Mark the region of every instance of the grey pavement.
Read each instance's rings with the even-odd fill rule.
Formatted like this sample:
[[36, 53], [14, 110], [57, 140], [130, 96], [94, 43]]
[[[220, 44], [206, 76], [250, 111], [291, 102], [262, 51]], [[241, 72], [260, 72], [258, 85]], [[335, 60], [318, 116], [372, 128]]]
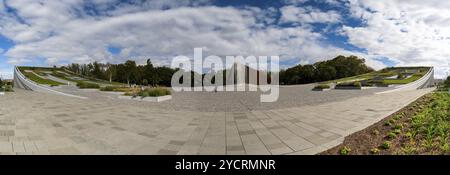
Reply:
[[17, 89], [15, 93], [8, 93], [0, 98], [0, 154], [161, 154], [165, 155], [178, 154], [229, 154], [316, 154], [342, 142], [345, 136], [369, 126], [432, 90], [426, 89], [385, 94], [374, 94], [383, 89], [375, 89], [359, 91], [344, 91], [311, 92], [308, 85], [287, 87], [281, 93], [280, 101], [276, 103], [258, 103], [259, 95], [250, 93], [175, 93], [172, 101], [159, 103], [126, 101], [115, 99], [116, 94], [73, 90], [73, 92], [85, 95], [90, 99], [81, 99], [34, 92]]
[[[172, 100], [150, 105], [151, 107], [170, 110], [196, 111], [207, 112], [215, 112], [220, 111], [224, 112], [229, 111], [238, 111], [242, 112], [254, 110], [261, 110], [287, 108], [309, 105], [314, 105], [326, 103], [343, 100], [355, 97], [365, 96], [392, 89], [394, 88], [376, 88], [360, 90], [333, 90], [320, 92], [316, 91], [312, 91], [314, 84], [309, 84], [305, 85], [285, 86], [280, 87], [279, 99], [275, 102], [271, 103], [261, 103], [260, 100], [261, 92], [204, 92], [186, 92], [174, 93]], [[87, 97], [93, 100], [104, 101], [112, 100], [116, 103], [132, 103], [139, 106], [148, 107], [147, 103], [131, 102], [128, 100], [116, 100], [118, 95], [114, 94], [89, 90], [80, 90], [73, 86], [59, 86], [52, 89], [70, 94]]]

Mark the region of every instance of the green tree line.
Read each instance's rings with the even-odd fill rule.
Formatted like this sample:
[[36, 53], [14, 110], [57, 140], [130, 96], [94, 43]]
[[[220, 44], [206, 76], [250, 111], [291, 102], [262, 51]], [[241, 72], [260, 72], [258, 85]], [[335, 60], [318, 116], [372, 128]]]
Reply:
[[87, 77], [117, 82], [128, 84], [133, 84], [158, 86], [170, 86], [172, 75], [179, 69], [173, 69], [169, 67], [161, 66], [163, 67], [155, 67], [152, 63], [150, 59], [148, 59], [145, 65], [137, 65], [135, 61], [129, 60], [124, 63], [119, 64], [101, 63], [95, 62], [87, 64], [79, 64], [73, 63], [63, 68], [70, 71], [83, 77]]
[[[135, 61], [129, 60], [124, 63], [119, 64], [101, 63], [95, 62], [87, 64], [78, 64], [74, 63], [62, 68], [82, 76], [111, 81], [119, 82], [127, 84], [133, 84], [158, 86], [170, 86], [172, 75], [179, 69], [173, 69], [169, 67], [155, 67], [152, 63], [150, 59], [148, 59], [145, 65], [137, 65]], [[373, 71], [373, 69], [365, 65], [365, 60], [354, 56], [338, 56], [331, 60], [323, 61], [313, 64], [303, 65], [299, 65], [280, 71], [280, 83], [285, 85], [310, 83], [314, 82], [325, 81], [347, 77], [363, 74]], [[224, 70], [223, 73], [225, 83], [226, 70]], [[193, 78], [195, 73], [191, 72]]]
[[280, 84], [287, 85], [302, 84], [325, 81], [348, 77], [362, 74], [374, 71], [373, 69], [365, 65], [365, 60], [356, 56], [338, 56], [333, 59], [325, 61], [317, 62], [313, 64], [301, 65], [300, 64], [285, 70], [280, 70]]

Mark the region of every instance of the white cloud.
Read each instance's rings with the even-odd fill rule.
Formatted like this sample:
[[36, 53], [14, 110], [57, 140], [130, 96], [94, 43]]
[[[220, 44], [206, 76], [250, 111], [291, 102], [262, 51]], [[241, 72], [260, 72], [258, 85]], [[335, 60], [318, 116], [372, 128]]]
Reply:
[[[361, 27], [352, 27], [344, 26], [343, 29], [344, 34], [349, 37], [350, 43], [359, 47], [367, 49], [369, 55], [378, 55], [390, 58], [395, 61], [399, 62], [399, 65], [406, 65], [410, 66], [417, 65], [440, 66], [450, 64], [450, 21], [450, 3], [446, 1], [410, 1], [394, 0], [378, 1], [354, 0], [349, 5], [354, 17], [360, 18], [365, 21], [365, 25]], [[438, 78], [445, 76], [445, 72], [438, 68], [436, 72]]]
[[[120, 62], [130, 58], [141, 60], [152, 58], [156, 64], [168, 64], [172, 57], [178, 55], [192, 55], [194, 47], [203, 47], [207, 55], [212, 54], [221, 56], [230, 55], [281, 55], [282, 59], [300, 59], [312, 61], [328, 59], [345, 50], [328, 45], [319, 41], [322, 37], [320, 33], [315, 33], [309, 26], [302, 26], [283, 28], [270, 24], [275, 21], [274, 16], [276, 9], [262, 9], [251, 7], [240, 9], [229, 7], [179, 7], [167, 10], [151, 9], [143, 9], [130, 5], [122, 5], [120, 9], [116, 9], [111, 12], [104, 12], [111, 15], [88, 16], [85, 11], [79, 12], [82, 2], [77, 0], [71, 0], [70, 3], [54, 2], [43, 4], [34, 1], [28, 2], [21, 0], [8, 3], [9, 6], [16, 8], [18, 14], [26, 24], [21, 24], [12, 14], [8, 14], [0, 20], [1, 33], [15, 41], [16, 45], [5, 53], [11, 64], [20, 64], [36, 58], [46, 58], [49, 65], [57, 64], [59, 62], [87, 62], [95, 60], [105, 62]], [[331, 13], [331, 18], [322, 16], [326, 13], [308, 7], [306, 13], [310, 13], [307, 22], [325, 22], [338, 18], [335, 13]], [[106, 50], [112, 45], [122, 47], [120, 55], [113, 55]], [[36, 11], [30, 9], [41, 8]], [[94, 3], [106, 3], [98, 1]]]
[[[341, 23], [344, 17], [336, 11], [324, 11], [308, 6], [298, 6], [303, 0], [295, 2], [280, 9], [271, 8], [263, 9], [252, 7], [239, 8], [207, 6], [197, 7], [198, 3], [207, 5], [208, 1], [171, 1], [163, 0], [149, 1], [136, 5], [139, 1], [117, 4], [111, 8], [112, 0], [101, 0], [89, 1], [96, 14], [91, 10], [85, 8], [87, 1], [81, 0], [49, 1], [42, 2], [27, 0], [5, 1], [8, 7], [16, 9], [16, 15], [6, 13], [2, 3], [0, 3], [0, 33], [13, 41], [15, 45], [4, 53], [11, 64], [23, 64], [37, 58], [46, 58], [49, 65], [67, 62], [76, 62], [85, 63], [95, 60], [105, 62], [120, 62], [130, 58], [141, 62], [147, 58], [158, 64], [168, 65], [171, 58], [177, 55], [192, 55], [194, 47], [203, 47], [206, 55], [280, 55], [282, 60], [295, 60], [299, 63], [310, 63], [332, 58], [338, 55], [357, 55], [365, 58], [369, 65], [378, 69], [384, 67], [383, 63], [375, 59], [382, 56], [391, 58], [403, 65], [423, 64], [438, 65], [443, 62], [449, 63], [448, 42], [450, 25], [447, 19], [450, 15], [447, 5], [438, 5], [428, 2], [423, 5], [416, 1], [416, 5], [399, 5], [399, 1], [360, 1], [352, 0], [347, 3], [353, 17], [363, 19], [367, 23], [361, 27], [344, 26], [340, 32], [348, 37], [351, 44], [368, 50], [368, 54], [346, 50], [325, 42], [323, 34], [315, 32], [310, 24], [317, 23]], [[283, 23], [298, 23], [303, 25], [282, 28], [277, 25], [276, 21]], [[111, 54], [107, 48], [112, 45], [122, 49], [118, 55]], [[330, 4], [338, 4], [334, 0], [324, 0]], [[276, 16], [279, 11], [282, 15], [278, 21]]]
[[281, 22], [286, 23], [336, 23], [340, 22], [341, 18], [340, 14], [339, 14], [335, 11], [330, 10], [325, 12], [311, 7], [299, 7], [291, 5], [290, 6], [286, 6], [282, 8], [281, 9], [282, 16], [281, 17]]

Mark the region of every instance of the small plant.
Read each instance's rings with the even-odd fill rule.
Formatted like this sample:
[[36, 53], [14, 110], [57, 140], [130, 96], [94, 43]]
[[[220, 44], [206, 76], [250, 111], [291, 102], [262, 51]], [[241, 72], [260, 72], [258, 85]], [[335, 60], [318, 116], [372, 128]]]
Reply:
[[390, 139], [393, 139], [397, 137], [397, 134], [393, 132], [389, 132], [391, 133], [388, 133], [387, 137]]
[[370, 151], [371, 154], [377, 154], [381, 151], [377, 148], [372, 148]]
[[111, 86], [108, 86], [100, 88], [100, 91], [114, 91], [115, 89], [115, 87]]
[[389, 121], [387, 121], [383, 124], [386, 126], [391, 126], [393, 124]]
[[81, 89], [99, 89], [100, 87], [98, 84], [85, 82], [79, 82], [77, 83], [77, 87], [79, 87]]
[[330, 89], [331, 88], [330, 85], [326, 84], [319, 84], [315, 86], [314, 89], [317, 90]]
[[354, 83], [353, 86], [356, 87], [362, 87], [362, 86], [361, 82], [358, 81]]
[[402, 118], [404, 116], [400, 115], [397, 115], [393, 117], [394, 120], [398, 120]]
[[389, 149], [391, 146], [391, 142], [389, 141], [384, 141], [381, 146], [381, 148], [385, 149]]
[[343, 155], [347, 155], [351, 152], [351, 148], [350, 148], [346, 146], [345, 145], [342, 149], [341, 147], [340, 154]]
[[402, 133], [401, 132], [401, 130], [399, 129], [395, 129], [393, 132], [393, 133], [398, 134]]
[[403, 125], [402, 124], [398, 124], [394, 126], [394, 129], [401, 129], [399, 130], [403, 129]]
[[404, 138], [408, 138], [411, 139], [413, 136], [411, 132], [407, 132], [404, 136], [406, 137]]
[[142, 97], [140, 98], [151, 97], [157, 97], [162, 96], [171, 95], [171, 91], [165, 88], [149, 88], [142, 90], [135, 95]]

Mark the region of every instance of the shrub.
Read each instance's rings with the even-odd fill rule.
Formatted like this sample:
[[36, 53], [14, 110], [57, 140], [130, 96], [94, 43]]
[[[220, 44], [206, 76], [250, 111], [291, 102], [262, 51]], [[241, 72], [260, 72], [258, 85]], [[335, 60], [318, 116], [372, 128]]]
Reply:
[[392, 132], [388, 133], [387, 137], [390, 139], [393, 139], [397, 137], [396, 133]]
[[6, 85], [4, 89], [6, 92], [14, 92], [12, 85]]
[[326, 84], [319, 84], [315, 86], [314, 89], [329, 89], [330, 87], [330, 85]]
[[389, 149], [391, 146], [391, 142], [390, 141], [386, 141], [382, 143], [384, 144], [381, 145], [381, 148], [385, 149]]
[[100, 87], [98, 84], [85, 82], [79, 82], [77, 83], [77, 87], [79, 87], [81, 89], [99, 89]]
[[361, 82], [357, 81], [355, 82], [349, 82], [339, 83], [335, 86], [340, 87], [362, 87], [362, 86]]
[[101, 86], [100, 91], [114, 91], [115, 89], [115, 87], [111, 86], [105, 86], [107, 87], [102, 87]]
[[350, 148], [346, 146], [345, 145], [342, 149], [341, 147], [340, 154], [343, 155], [347, 155], [351, 152], [351, 148]]
[[137, 92], [137, 96], [139, 96], [143, 98], [148, 97], [156, 97], [168, 95], [171, 95], [171, 91], [165, 88], [148, 88], [143, 90], [138, 93]]

